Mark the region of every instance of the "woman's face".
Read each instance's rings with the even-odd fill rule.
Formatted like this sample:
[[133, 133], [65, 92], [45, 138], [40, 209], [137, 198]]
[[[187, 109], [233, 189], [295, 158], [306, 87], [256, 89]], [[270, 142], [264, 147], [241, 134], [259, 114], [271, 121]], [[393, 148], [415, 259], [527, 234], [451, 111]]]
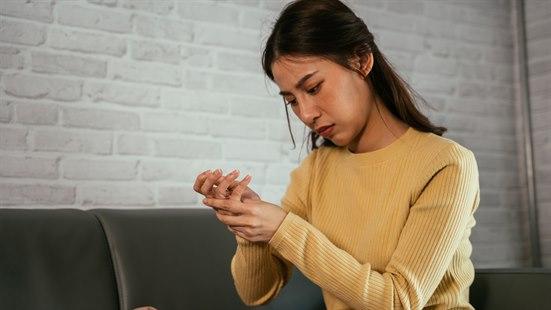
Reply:
[[[345, 68], [331, 61], [317, 57], [280, 57], [273, 63], [272, 68], [275, 82], [279, 87], [286, 103], [303, 123], [313, 130], [318, 131], [320, 127], [333, 125], [330, 132], [321, 135], [328, 139], [338, 146], [345, 146], [353, 143], [357, 143], [366, 126], [372, 108], [372, 93], [366, 82], [359, 73]], [[371, 70], [371, 53], [369, 58], [357, 67], [365, 75]]]

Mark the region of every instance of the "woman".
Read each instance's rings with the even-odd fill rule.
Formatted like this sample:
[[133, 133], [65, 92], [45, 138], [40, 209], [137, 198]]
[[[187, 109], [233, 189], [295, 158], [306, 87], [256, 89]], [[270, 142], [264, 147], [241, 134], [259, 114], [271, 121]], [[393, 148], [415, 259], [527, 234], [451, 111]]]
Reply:
[[247, 305], [265, 304], [273, 299], [287, 282], [293, 265], [322, 289], [327, 309], [474, 309], [469, 303], [469, 288], [474, 278], [474, 269], [470, 257], [472, 249], [469, 236], [475, 221], [473, 215], [479, 204], [478, 168], [473, 152], [442, 135], [447, 128], [434, 126], [416, 107], [409, 87], [397, 75], [379, 50], [365, 24], [344, 4], [336, 0], [299, 0], [286, 5], [274, 26], [263, 53], [263, 67], [267, 76], [279, 86], [285, 102], [304, 124], [311, 129], [312, 151], [291, 174], [290, 183], [279, 206], [265, 202], [247, 186], [251, 180], [250, 175], [237, 182], [238, 172], [223, 176], [221, 171], [206, 171], [197, 177], [194, 189], [207, 197], [203, 202], [217, 211], [216, 216], [236, 235], [237, 249], [231, 263], [231, 270], [237, 291]]

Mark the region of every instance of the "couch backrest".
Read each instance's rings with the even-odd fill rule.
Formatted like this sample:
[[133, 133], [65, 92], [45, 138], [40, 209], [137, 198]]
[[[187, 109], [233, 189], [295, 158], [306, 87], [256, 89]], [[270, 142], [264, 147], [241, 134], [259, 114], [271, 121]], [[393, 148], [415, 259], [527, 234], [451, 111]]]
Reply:
[[[150, 305], [161, 309], [250, 309], [241, 302], [236, 292], [230, 270], [231, 259], [235, 252], [236, 243], [233, 235], [216, 218], [212, 210], [206, 209], [167, 209], [115, 210], [97, 209], [89, 211], [97, 216], [103, 227], [110, 246], [119, 286], [120, 300], [123, 310], [143, 305]], [[290, 282], [273, 302], [259, 309], [323, 309], [323, 302], [320, 289], [294, 269], [294, 276]]]
[[[131, 309], [138, 306], [151, 305], [161, 310], [174, 309], [246, 309], [236, 293], [230, 270], [230, 263], [236, 247], [234, 236], [217, 220], [211, 209], [99, 209], [86, 211], [73, 209], [0, 209], [0, 309]], [[551, 269], [477, 269], [475, 279], [470, 291], [470, 301], [476, 309], [551, 309]], [[291, 280], [271, 303], [257, 308], [262, 310], [273, 309], [324, 309], [321, 290], [294, 267]]]
[[551, 269], [535, 268], [516, 268], [514, 269], [477, 269], [474, 283], [470, 289], [470, 303], [477, 309], [551, 309]]
[[0, 209], [0, 309], [94, 309], [119, 309], [115, 278], [105, 236], [99, 223], [94, 215], [84, 211], [72, 209], [42, 210], [10, 209]]

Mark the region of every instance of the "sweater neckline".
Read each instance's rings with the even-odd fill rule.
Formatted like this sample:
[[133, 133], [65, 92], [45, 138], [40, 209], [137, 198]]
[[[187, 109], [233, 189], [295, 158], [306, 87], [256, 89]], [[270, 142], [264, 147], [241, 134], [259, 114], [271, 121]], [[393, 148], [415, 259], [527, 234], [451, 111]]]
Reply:
[[403, 134], [390, 144], [380, 149], [374, 151], [358, 153], [353, 153], [349, 150], [347, 146], [343, 147], [344, 151], [344, 155], [346, 159], [356, 162], [360, 164], [365, 165], [375, 164], [384, 161], [397, 155], [405, 153], [410, 147], [413, 144], [415, 135], [415, 129], [410, 126]]

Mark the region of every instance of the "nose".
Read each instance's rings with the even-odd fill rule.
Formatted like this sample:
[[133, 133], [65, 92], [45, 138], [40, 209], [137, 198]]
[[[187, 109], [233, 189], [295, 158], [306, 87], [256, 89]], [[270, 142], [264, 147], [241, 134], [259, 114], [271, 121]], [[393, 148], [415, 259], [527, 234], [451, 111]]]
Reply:
[[314, 122], [316, 118], [320, 117], [320, 110], [316, 103], [312, 99], [306, 98], [304, 98], [298, 102], [299, 112], [299, 117], [304, 123], [310, 127], [313, 127]]

